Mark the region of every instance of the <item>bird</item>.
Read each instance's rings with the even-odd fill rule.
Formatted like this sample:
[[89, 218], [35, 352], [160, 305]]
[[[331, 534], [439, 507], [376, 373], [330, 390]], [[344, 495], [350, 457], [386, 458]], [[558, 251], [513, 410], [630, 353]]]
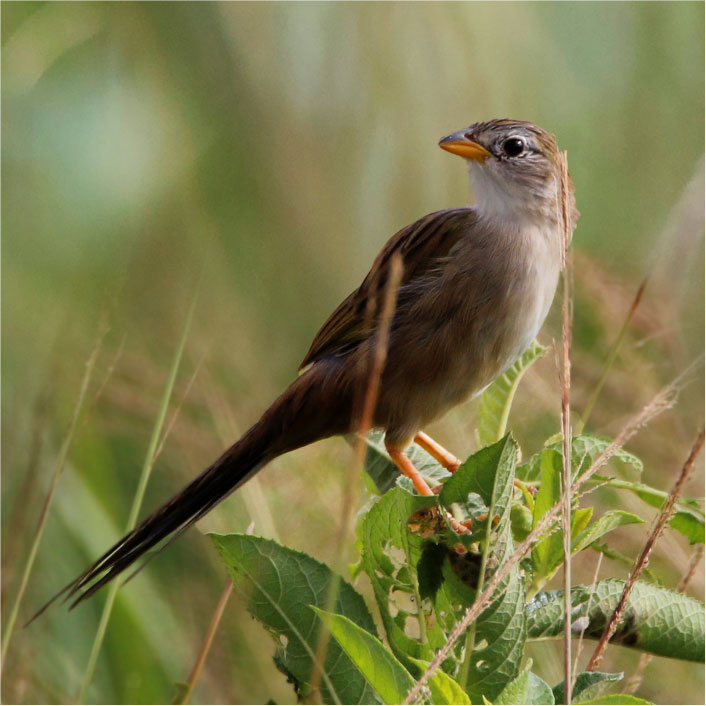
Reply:
[[[325, 438], [357, 431], [360, 420], [356, 394], [365, 386], [381, 322], [380, 306], [371, 313], [371, 301], [380, 301], [391, 278], [392, 263], [396, 258], [403, 264], [397, 281], [394, 313], [388, 318], [386, 359], [379, 380], [379, 391], [372, 419], [373, 426], [382, 430], [388, 455], [421, 496], [434, 493], [404, 451], [414, 440], [453, 473], [461, 462], [422, 430], [451, 408], [481, 393], [531, 345], [545, 320], [556, 291], [563, 257], [562, 182], [559, 150], [554, 136], [529, 121], [495, 119], [473, 124], [440, 140], [439, 147], [466, 160], [475, 205], [442, 210], [428, 214], [393, 235], [378, 255], [362, 284], [340, 304], [316, 335], [302, 363], [300, 373], [245, 434], [189, 484], [135, 527], [55, 596], [37, 614], [61, 596], [76, 606], [155, 548], [172, 541], [276, 457]], [[569, 177], [564, 205], [572, 232], [578, 218], [573, 185]]]

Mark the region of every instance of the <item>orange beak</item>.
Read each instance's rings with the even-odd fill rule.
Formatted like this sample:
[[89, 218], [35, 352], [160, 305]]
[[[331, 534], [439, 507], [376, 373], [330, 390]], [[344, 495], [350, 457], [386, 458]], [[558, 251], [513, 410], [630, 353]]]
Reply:
[[440, 140], [439, 145], [441, 148], [453, 154], [483, 163], [488, 157], [492, 156], [490, 152], [480, 145], [469, 138], [463, 130], [450, 135]]

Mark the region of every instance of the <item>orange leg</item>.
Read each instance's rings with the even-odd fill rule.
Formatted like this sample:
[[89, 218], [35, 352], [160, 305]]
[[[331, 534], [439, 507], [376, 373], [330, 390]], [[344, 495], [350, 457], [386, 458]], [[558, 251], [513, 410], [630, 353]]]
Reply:
[[430, 496], [434, 494], [424, 479], [404, 452], [398, 449], [391, 448], [386, 444], [386, 449], [392, 460], [400, 469], [413, 483], [415, 488], [420, 495]]
[[453, 473], [460, 467], [461, 461], [454, 455], [425, 433], [421, 431], [415, 436], [414, 441], [442, 465], [446, 469]]

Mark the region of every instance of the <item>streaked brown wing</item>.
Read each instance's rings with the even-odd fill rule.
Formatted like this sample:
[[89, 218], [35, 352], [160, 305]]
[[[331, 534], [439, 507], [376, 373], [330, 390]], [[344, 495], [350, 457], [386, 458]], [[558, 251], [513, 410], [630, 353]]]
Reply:
[[324, 324], [314, 339], [300, 369], [322, 358], [340, 353], [368, 337], [376, 325], [375, 317], [366, 323], [366, 302], [374, 295], [379, 302], [379, 295], [384, 291], [393, 254], [399, 252], [403, 259], [402, 286], [427, 273], [440, 259], [445, 256], [464, 233], [472, 226], [476, 218], [474, 210], [469, 207], [445, 210], [429, 214], [395, 234], [386, 244], [375, 260], [370, 271], [361, 285], [344, 300]]

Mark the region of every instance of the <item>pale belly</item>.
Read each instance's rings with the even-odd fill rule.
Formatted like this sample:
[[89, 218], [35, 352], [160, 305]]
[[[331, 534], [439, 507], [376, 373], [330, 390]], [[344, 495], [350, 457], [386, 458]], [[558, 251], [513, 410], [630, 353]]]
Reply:
[[459, 279], [458, 296], [454, 298], [440, 298], [437, 293], [430, 293], [429, 316], [420, 305], [391, 342], [377, 421], [388, 431], [391, 439], [404, 440], [441, 416], [451, 408], [480, 393], [499, 375], [516, 361], [537, 336], [552, 303], [558, 279], [558, 268], [547, 257], [552, 254], [541, 251], [526, 260], [490, 292], [479, 287], [477, 279], [468, 283], [468, 303], [463, 302], [463, 280]]

